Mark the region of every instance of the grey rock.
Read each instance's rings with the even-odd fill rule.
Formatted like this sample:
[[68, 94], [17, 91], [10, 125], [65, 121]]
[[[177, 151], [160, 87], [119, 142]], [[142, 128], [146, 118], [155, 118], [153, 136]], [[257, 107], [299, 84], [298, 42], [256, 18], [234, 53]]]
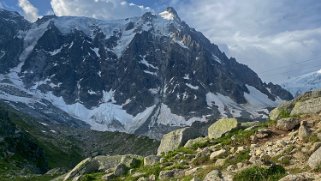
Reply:
[[321, 112], [321, 95], [320, 97], [314, 98], [310, 98], [307, 100], [301, 102], [301, 101], [296, 102], [294, 107], [291, 112], [291, 115], [309, 114], [317, 114]]
[[125, 175], [128, 169], [126, 166], [127, 165], [121, 164], [120, 164], [116, 166], [114, 171], [114, 175], [116, 176], [120, 176]]
[[144, 166], [154, 165], [160, 162], [160, 157], [155, 155], [151, 155], [144, 158]]
[[159, 175], [159, 179], [162, 180], [166, 181], [167, 180], [179, 177], [184, 176], [184, 172], [183, 170], [175, 169], [173, 170], [169, 170], [161, 171]]
[[282, 118], [284, 119], [279, 119], [277, 122], [277, 123], [276, 127], [281, 130], [288, 131], [292, 130], [293, 129], [300, 124], [300, 121], [298, 119], [294, 118]]
[[308, 179], [303, 176], [299, 175], [288, 175], [279, 180], [280, 181], [306, 181], [311, 179]]
[[319, 148], [310, 156], [308, 160], [308, 164], [311, 168], [315, 169], [319, 166], [321, 165], [321, 147]]
[[219, 138], [224, 134], [238, 127], [239, 125], [238, 121], [234, 118], [224, 118], [217, 121], [208, 128], [208, 137], [211, 139], [215, 139]]
[[221, 150], [216, 151], [212, 153], [211, 152], [210, 158], [211, 160], [216, 159], [216, 158], [221, 156], [225, 154], [227, 151], [225, 149], [221, 149]]
[[67, 174], [64, 178], [64, 181], [71, 180], [75, 179], [76, 178], [81, 176], [82, 175], [93, 172], [98, 170], [99, 166], [99, 163], [95, 160], [91, 158], [88, 158], [82, 161], [78, 164], [69, 172]]
[[201, 135], [200, 134], [197, 130], [196, 130], [193, 128], [181, 128], [183, 129], [179, 129], [166, 134], [165, 134], [161, 140], [161, 142], [157, 152], [157, 155], [159, 155], [162, 153], [166, 153], [166, 152], [174, 150], [185, 144], [188, 140], [193, 139]]
[[310, 131], [308, 127], [307, 128], [307, 123], [306, 121], [302, 121], [299, 128], [298, 133], [298, 137], [300, 140], [304, 140], [309, 137], [310, 133]]
[[210, 172], [205, 176], [205, 177], [203, 181], [224, 181], [223, 176], [222, 178], [222, 173], [218, 170], [214, 170]]

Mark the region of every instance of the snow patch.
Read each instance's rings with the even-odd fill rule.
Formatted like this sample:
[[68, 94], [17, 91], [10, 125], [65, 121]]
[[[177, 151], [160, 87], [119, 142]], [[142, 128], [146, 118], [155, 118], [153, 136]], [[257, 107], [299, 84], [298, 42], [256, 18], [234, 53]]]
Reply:
[[155, 76], [157, 76], [157, 73], [156, 72], [152, 72], [150, 71], [144, 70], [145, 73]]
[[100, 48], [91, 48], [92, 51], [94, 51], [97, 57], [100, 58], [99, 49]]
[[181, 126], [179, 127], [187, 126], [191, 126], [193, 122], [198, 121], [205, 122], [208, 120], [204, 117], [206, 116], [199, 118], [201, 117], [193, 117], [187, 120], [182, 116], [177, 115], [171, 112], [171, 110], [167, 105], [163, 104], [162, 103], [159, 109], [159, 114], [157, 118], [158, 122], [158, 124], [170, 126]]
[[156, 67], [148, 62], [149, 61], [146, 61], [145, 57], [147, 56], [143, 56], [142, 58], [143, 59], [139, 61], [140, 64], [144, 64], [144, 65], [153, 69], [159, 70], [158, 69], [158, 67]]
[[53, 51], [49, 52], [48, 53], [53, 56], [61, 52], [61, 51], [63, 47], [60, 47], [60, 48]]
[[175, 16], [174, 14], [168, 11], [165, 11], [158, 14], [164, 19], [167, 20], [174, 20]]
[[199, 89], [199, 86], [193, 86], [192, 84], [186, 83], [185, 85], [192, 89], [197, 90]]
[[250, 93], [244, 93], [244, 96], [248, 103], [254, 107], [264, 108], [267, 107], [275, 107], [279, 104], [278, 103], [273, 101], [270, 99], [269, 99], [267, 95], [261, 92], [257, 89], [254, 87], [247, 85], [246, 86]]

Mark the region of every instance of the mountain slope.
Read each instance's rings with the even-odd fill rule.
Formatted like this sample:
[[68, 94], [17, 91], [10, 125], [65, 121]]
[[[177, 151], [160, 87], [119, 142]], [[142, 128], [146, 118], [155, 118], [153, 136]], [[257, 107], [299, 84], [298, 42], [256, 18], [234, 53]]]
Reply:
[[[246, 119], [255, 119], [266, 118], [267, 112], [267, 107], [275, 107], [280, 101], [291, 99], [291, 94], [276, 85], [263, 83], [256, 73], [245, 65], [239, 63], [233, 58], [229, 58], [205, 37], [180, 19], [172, 7], [157, 15], [148, 12], [140, 17], [114, 21], [105, 21], [81, 17], [64, 17], [46, 16], [32, 24], [28, 24], [29, 30], [19, 31], [19, 41], [24, 42], [18, 61], [0, 70], [1, 91], [0, 98], [12, 102], [18, 101], [30, 107], [45, 105], [62, 110], [73, 118], [81, 120], [89, 124], [92, 129], [103, 131], [122, 131], [131, 133], [147, 135], [151, 137], [158, 138], [164, 133], [178, 127], [188, 126], [197, 121], [205, 122], [221, 117], [238, 117]], [[51, 110], [37, 109], [33, 109], [41, 114], [50, 114]], [[7, 90], [18, 90], [19, 94]], [[6, 22], [3, 17], [0, 21]]]
[[[155, 154], [159, 143], [146, 137], [140, 137], [123, 133], [115, 132], [100, 132], [94, 131], [81, 127], [70, 127], [65, 123], [54, 123], [49, 120], [31, 117], [25, 114], [20, 113], [4, 103], [0, 103], [0, 175], [3, 180], [11, 180], [16, 177], [23, 176], [30, 174], [42, 174], [51, 169], [59, 168], [63, 170], [71, 168], [82, 159], [90, 156], [101, 155], [133, 154], [146, 155]], [[123, 144], [125, 139], [127, 144]]]
[[303, 93], [314, 90], [321, 89], [321, 70], [318, 71], [310, 73], [300, 76], [292, 78], [283, 83], [282, 86], [283, 87], [288, 90], [294, 95], [297, 96]]

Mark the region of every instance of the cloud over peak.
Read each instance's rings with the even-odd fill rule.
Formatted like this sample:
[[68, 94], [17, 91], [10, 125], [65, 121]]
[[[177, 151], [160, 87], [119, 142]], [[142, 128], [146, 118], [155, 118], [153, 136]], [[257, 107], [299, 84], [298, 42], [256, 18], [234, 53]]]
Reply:
[[51, 0], [51, 4], [52, 8], [56, 15], [61, 16], [83, 16], [95, 18], [100, 19], [120, 19], [142, 15], [145, 12], [150, 10], [148, 7], [140, 6], [133, 3], [128, 3], [127, 1], [115, 0]]
[[23, 11], [24, 15], [26, 19], [33, 22], [36, 21], [39, 16], [38, 13], [38, 9], [33, 6], [28, 0], [19, 0], [18, 3], [19, 7], [20, 6]]

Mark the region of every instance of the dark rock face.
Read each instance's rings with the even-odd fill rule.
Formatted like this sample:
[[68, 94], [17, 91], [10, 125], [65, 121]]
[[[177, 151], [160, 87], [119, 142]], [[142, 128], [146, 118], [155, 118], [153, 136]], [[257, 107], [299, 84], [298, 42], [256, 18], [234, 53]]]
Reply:
[[8, 162], [16, 162], [16, 164], [29, 170], [33, 172], [39, 173], [43, 173], [47, 170], [48, 166], [46, 158], [45, 158], [43, 150], [37, 145], [30, 135], [22, 130], [18, 129], [11, 119], [9, 117], [7, 112], [0, 109], [0, 159], [4, 160]]
[[0, 73], [8, 72], [9, 68], [17, 66], [19, 62], [19, 57], [23, 50], [23, 43], [22, 32], [30, 28], [30, 23], [17, 13], [15, 12], [11, 12], [3, 10], [0, 9]]
[[[24, 29], [29, 28], [29, 32], [37, 29], [39, 37], [34, 39], [35, 45], [25, 56], [19, 75], [27, 89], [37, 89], [43, 94], [51, 93], [57, 97], [62, 97], [66, 105], [80, 104], [89, 110], [94, 110], [103, 105], [107, 105], [104, 110], [86, 119], [74, 112], [72, 114], [84, 121], [92, 120], [96, 123], [106, 124], [108, 128], [140, 134], [157, 134], [167, 132], [173, 128], [191, 124], [198, 120], [203, 121], [221, 117], [223, 115], [233, 116], [236, 109], [242, 112], [238, 115], [249, 119], [254, 114], [237, 105], [252, 104], [245, 95], [256, 96], [249, 89], [256, 90], [273, 102], [277, 97], [288, 100], [292, 98], [291, 94], [276, 85], [263, 83], [256, 73], [245, 65], [239, 63], [233, 58], [229, 58], [207, 39], [204, 35], [189, 27], [185, 22], [181, 21], [174, 9], [170, 8], [164, 13], [171, 13], [172, 19], [146, 12], [142, 17], [116, 21], [108, 22], [86, 18], [81, 18], [46, 16], [31, 25], [27, 23], [20, 23], [18, 29]], [[4, 72], [14, 67], [19, 63], [17, 55], [21, 54], [22, 49], [17, 48], [11, 57], [14, 63], [1, 66]], [[25, 42], [21, 39], [7, 38], [19, 47], [26, 47]], [[115, 110], [115, 106], [126, 112], [119, 115]], [[128, 119], [124, 121], [122, 116], [126, 114]], [[4, 16], [0, 16], [0, 23], [4, 20]], [[215, 96], [212, 100], [208, 99], [209, 95]], [[0, 41], [1, 51], [7, 52], [6, 48], [2, 50]], [[10, 34], [16, 34], [12, 30]], [[148, 115], [145, 110], [149, 110]]]

